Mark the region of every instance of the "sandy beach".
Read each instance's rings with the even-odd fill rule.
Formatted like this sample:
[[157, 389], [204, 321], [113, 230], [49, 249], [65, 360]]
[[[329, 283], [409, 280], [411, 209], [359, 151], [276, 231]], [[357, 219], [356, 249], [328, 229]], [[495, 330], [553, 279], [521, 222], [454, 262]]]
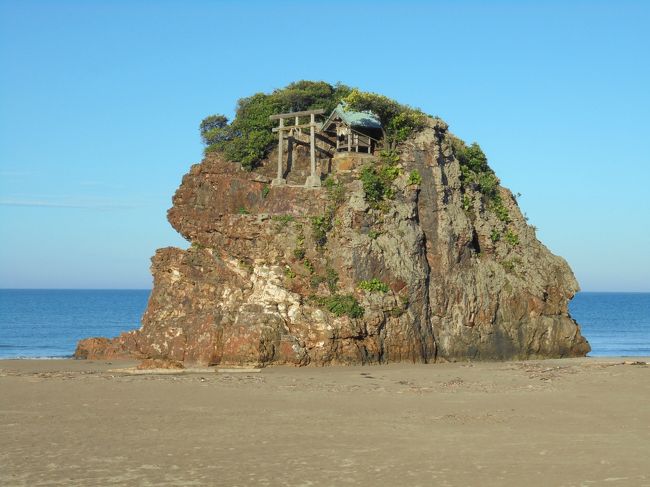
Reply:
[[314, 368], [273, 367], [258, 372], [220, 373], [213, 369], [174, 375], [131, 375], [118, 370], [135, 364], [63, 360], [0, 361], [0, 486], [70, 485], [144, 485], [305, 486], [378, 485], [430, 486], [533, 486], [650, 485], [650, 367], [628, 359], [607, 358], [495, 363], [471, 363]]

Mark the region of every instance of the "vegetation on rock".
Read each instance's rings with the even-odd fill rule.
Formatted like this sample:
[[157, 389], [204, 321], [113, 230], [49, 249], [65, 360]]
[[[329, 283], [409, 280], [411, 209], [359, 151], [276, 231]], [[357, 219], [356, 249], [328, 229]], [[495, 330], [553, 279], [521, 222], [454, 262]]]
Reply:
[[[464, 189], [469, 187], [477, 190], [484, 196], [490, 210], [494, 212], [498, 219], [505, 223], [510, 223], [510, 215], [503, 203], [499, 189], [499, 180], [493, 170], [489, 167], [487, 158], [479, 145], [475, 142], [468, 146], [465, 142], [456, 137], [452, 136], [451, 139], [453, 152], [459, 162], [461, 170], [461, 181]], [[470, 200], [465, 196], [463, 200], [463, 207], [467, 212], [470, 208]]]
[[360, 305], [354, 296], [350, 295], [345, 295], [333, 294], [335, 295], [324, 297], [315, 297], [314, 300], [318, 305], [323, 307], [336, 316], [347, 316], [351, 318], [361, 318], [365, 312], [364, 308]]
[[321, 249], [325, 247], [327, 240], [327, 235], [332, 229], [334, 225], [334, 218], [337, 208], [345, 200], [345, 190], [341, 182], [330, 176], [325, 180], [324, 185], [328, 195], [329, 203], [323, 215], [311, 217], [312, 235], [317, 247]]
[[336, 293], [338, 286], [339, 276], [335, 269], [328, 266], [326, 269], [326, 280], [329, 289], [331, 293]]
[[323, 248], [327, 240], [327, 232], [331, 231], [332, 225], [332, 218], [327, 214], [322, 216], [315, 216], [311, 218], [312, 231], [312, 235], [318, 248]]
[[379, 164], [375, 163], [369, 164], [362, 168], [360, 175], [366, 200], [372, 204], [376, 204], [385, 199], [391, 199], [394, 195], [394, 191], [392, 187], [392, 182], [400, 175], [400, 169], [397, 164], [399, 161], [399, 157], [395, 151], [381, 151]]
[[414, 170], [409, 174], [409, 178], [407, 182], [408, 185], [420, 185], [422, 180], [420, 173], [416, 170]]
[[293, 252], [294, 256], [299, 260], [304, 259], [306, 252], [304, 246], [305, 242], [305, 238], [302, 225], [298, 224], [297, 227], [296, 246]]
[[285, 224], [294, 221], [294, 217], [291, 215], [272, 215], [272, 220]]
[[399, 103], [385, 96], [361, 91], [342, 84], [332, 85], [328, 83], [302, 80], [290, 84], [284, 88], [275, 90], [270, 93], [258, 93], [238, 101], [234, 119], [229, 123], [228, 118], [221, 114], [209, 115], [200, 124], [200, 134], [207, 152], [218, 152], [224, 155], [227, 160], [240, 163], [244, 169], [251, 170], [266, 157], [277, 143], [277, 137], [271, 132], [275, 123], [268, 118], [272, 114], [302, 111], [323, 108], [328, 115], [342, 101], [348, 109], [362, 111], [369, 110], [376, 114], [381, 121], [385, 148], [394, 150], [398, 144], [404, 141], [415, 132], [424, 128], [427, 116], [419, 110]]
[[340, 101], [352, 92], [351, 88], [341, 84], [331, 85], [325, 82], [299, 81], [290, 84], [286, 87], [269, 93], [258, 93], [238, 101], [234, 119], [230, 124], [224, 115], [212, 115], [205, 118], [200, 125], [201, 138], [206, 145], [206, 152], [221, 152], [227, 160], [240, 163], [244, 169], [251, 170], [266, 156], [277, 142], [277, 137], [271, 132], [274, 124], [268, 117], [277, 113], [309, 110], [321, 108], [330, 113]]
[[505, 233], [504, 238], [504, 240], [509, 244], [513, 246], [515, 246], [519, 244], [519, 238], [517, 234], [510, 230], [509, 230]]
[[308, 270], [310, 274], [314, 274], [315, 270], [314, 264], [308, 259], [304, 259], [303, 262], [303, 266]]
[[462, 201], [462, 207], [464, 211], [469, 212], [472, 207], [472, 202], [471, 198], [467, 195], [464, 195]]
[[359, 288], [371, 292], [378, 292], [385, 293], [389, 291], [389, 288], [387, 284], [376, 278], [369, 280], [363, 280], [358, 283]]
[[294, 249], [293, 254], [296, 259], [301, 260], [305, 257], [306, 252], [304, 248], [300, 247], [298, 247]]
[[477, 189], [491, 201], [498, 196], [498, 189], [499, 181], [493, 171], [488, 164], [487, 158], [479, 145], [475, 142], [468, 146], [461, 139], [451, 136], [452, 146], [454, 154], [460, 165], [461, 171], [461, 179], [464, 185], [471, 185]]
[[324, 186], [328, 192], [328, 196], [330, 200], [333, 204], [338, 204], [342, 202], [345, 196], [345, 189], [342, 183], [330, 175], [324, 182]]

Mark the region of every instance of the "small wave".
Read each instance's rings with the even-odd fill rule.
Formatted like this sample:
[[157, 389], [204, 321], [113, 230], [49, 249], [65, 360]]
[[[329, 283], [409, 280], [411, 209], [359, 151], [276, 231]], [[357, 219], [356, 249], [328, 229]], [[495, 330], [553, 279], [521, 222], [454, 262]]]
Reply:
[[72, 359], [74, 355], [65, 355], [61, 356], [0, 356], [0, 360], [59, 360]]

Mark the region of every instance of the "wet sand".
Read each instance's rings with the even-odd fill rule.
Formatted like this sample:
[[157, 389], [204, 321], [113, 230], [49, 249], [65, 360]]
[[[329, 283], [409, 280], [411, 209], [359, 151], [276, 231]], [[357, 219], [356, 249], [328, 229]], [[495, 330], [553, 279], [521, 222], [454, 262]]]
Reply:
[[257, 373], [217, 373], [213, 370], [181, 375], [132, 375], [112, 370], [134, 364], [63, 360], [49, 361], [0, 361], [0, 486], [95, 485], [343, 486], [347, 485], [428, 486], [650, 486], [650, 366], [631, 363], [636, 359], [607, 358], [520, 362], [313, 368], [272, 367]]

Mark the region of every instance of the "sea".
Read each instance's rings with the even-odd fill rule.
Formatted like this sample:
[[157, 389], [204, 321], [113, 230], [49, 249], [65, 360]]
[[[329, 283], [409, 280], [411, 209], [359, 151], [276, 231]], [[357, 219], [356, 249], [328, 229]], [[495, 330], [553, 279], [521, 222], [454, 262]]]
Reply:
[[[0, 358], [68, 358], [73, 354], [77, 341], [83, 338], [99, 336], [113, 337], [124, 331], [138, 328], [148, 300], [150, 290], [22, 290], [0, 289]], [[650, 293], [629, 293], [579, 292], [570, 303], [570, 313], [581, 326], [583, 335], [587, 337], [592, 347], [591, 356], [650, 356]]]

